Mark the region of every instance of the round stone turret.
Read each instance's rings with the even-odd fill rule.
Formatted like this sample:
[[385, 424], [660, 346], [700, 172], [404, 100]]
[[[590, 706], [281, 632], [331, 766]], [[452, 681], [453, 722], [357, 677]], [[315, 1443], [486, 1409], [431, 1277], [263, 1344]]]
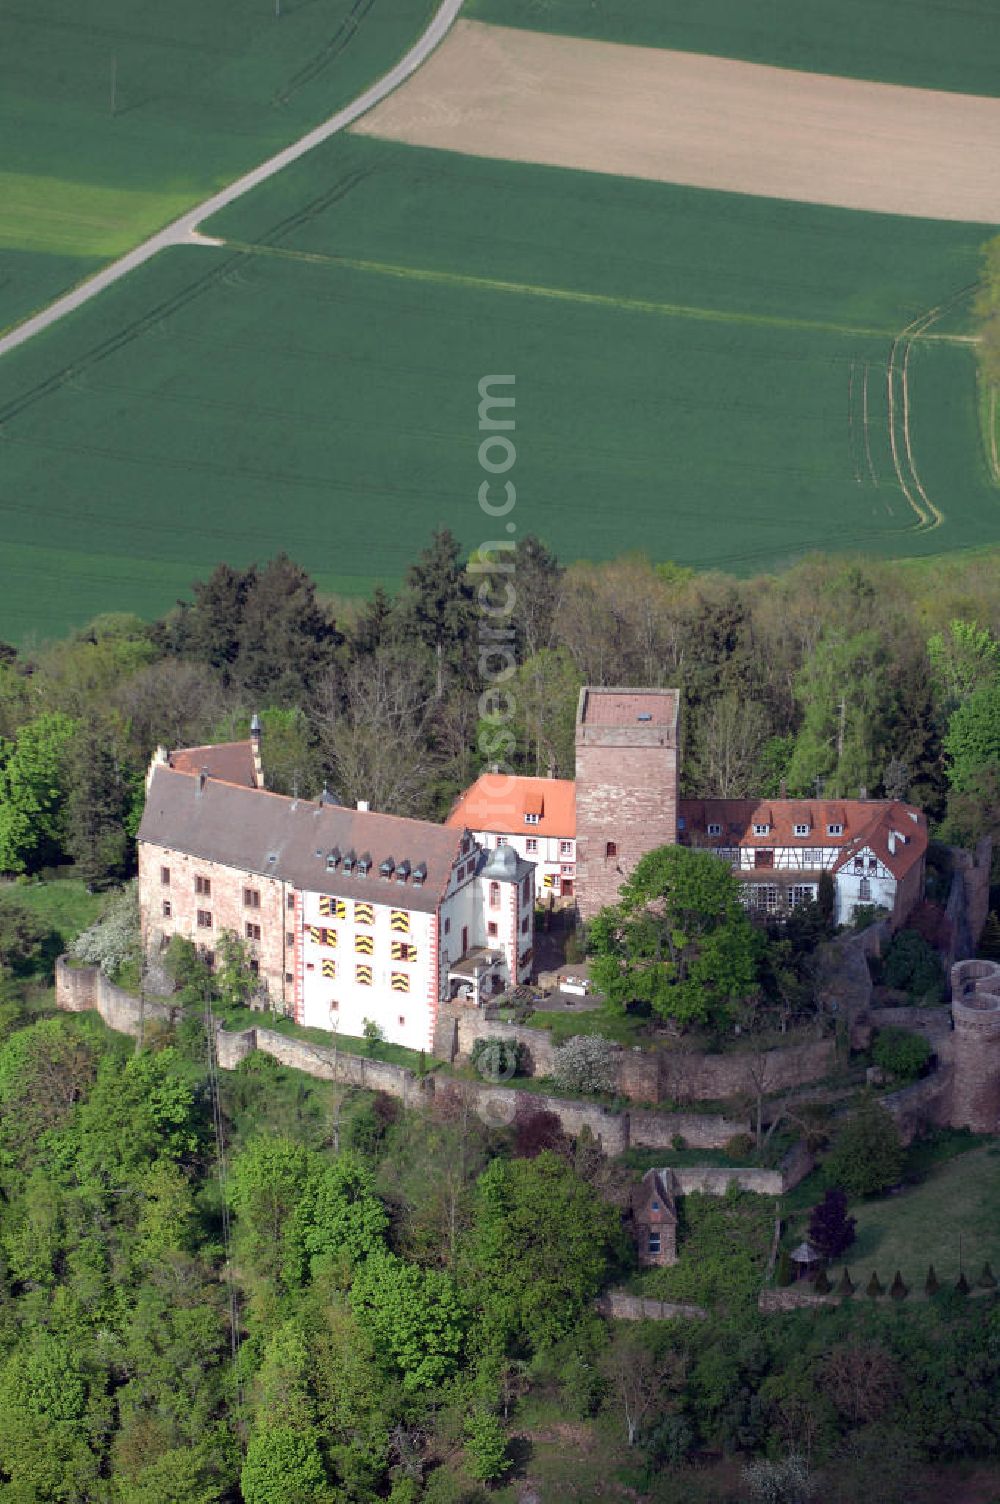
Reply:
[[953, 1126], [970, 1128], [973, 1132], [1000, 1133], [1000, 964], [983, 960], [969, 960], [956, 963], [951, 971], [952, 1011], [955, 1034], [954, 1075], [951, 1120]]

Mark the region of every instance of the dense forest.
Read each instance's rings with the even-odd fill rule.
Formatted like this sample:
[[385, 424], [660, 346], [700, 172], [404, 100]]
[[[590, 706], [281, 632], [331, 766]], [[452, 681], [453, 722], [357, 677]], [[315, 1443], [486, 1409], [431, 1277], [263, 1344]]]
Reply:
[[[572, 776], [575, 707], [581, 683], [679, 685], [683, 696], [683, 790], [690, 795], [813, 794], [905, 797], [922, 806], [945, 839], [967, 844], [1000, 824], [1000, 570], [992, 554], [916, 566], [815, 556], [779, 576], [745, 580], [693, 572], [631, 556], [604, 565], [562, 565], [537, 539], [523, 538], [501, 568], [496, 553], [466, 561], [449, 533], [437, 533], [393, 597], [378, 589], [368, 602], [320, 600], [306, 572], [285, 556], [241, 570], [221, 565], [163, 620], [150, 624], [124, 616], [100, 617], [66, 641], [17, 649], [0, 645], [0, 872], [29, 873], [69, 858], [92, 884], [127, 873], [149, 756], [158, 743], [174, 746], [245, 736], [251, 711], [261, 711], [269, 786], [313, 796], [326, 784], [348, 804], [365, 797], [375, 809], [440, 818], [481, 767], [496, 761], [519, 771]], [[502, 697], [493, 686], [498, 658], [483, 657], [489, 649], [510, 655]], [[511, 606], [497, 624], [495, 601]], [[483, 623], [498, 636], [483, 644]]]

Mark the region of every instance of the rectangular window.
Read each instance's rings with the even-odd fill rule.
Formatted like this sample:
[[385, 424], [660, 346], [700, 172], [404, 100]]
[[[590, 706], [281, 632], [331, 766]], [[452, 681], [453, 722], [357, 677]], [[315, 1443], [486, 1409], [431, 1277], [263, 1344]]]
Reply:
[[499, 883], [495, 881], [491, 881], [489, 887], [489, 904], [491, 908], [495, 908], [499, 907], [500, 899], [500, 887]]
[[446, 917], [444, 921], [444, 932], [446, 935], [450, 933], [451, 925], [451, 921], [450, 917]]
[[294, 976], [292, 972], [285, 972], [285, 982], [289, 984], [294, 981]]
[[864, 871], [864, 859], [860, 856], [856, 856], [853, 863], [854, 871], [860, 873]]
[[210, 970], [214, 970], [215, 960], [215, 952], [207, 948], [202, 951], [202, 956], [206, 967]]
[[161, 866], [160, 871], [160, 877], [161, 885], [166, 886], [170, 886], [171, 876], [171, 872], [169, 866]]
[[211, 892], [211, 880], [201, 875], [196, 875], [194, 881], [194, 887], [195, 893], [204, 896], [210, 896]]
[[401, 1027], [405, 1027], [406, 1021], [405, 1016], [401, 1015], [398, 1018], [398, 1025]]
[[778, 906], [778, 887], [770, 885], [753, 885], [751, 889], [751, 904], [754, 909], [763, 912], [774, 912]]
[[213, 921], [211, 911], [197, 910], [197, 924], [199, 928], [212, 928]]
[[648, 1241], [648, 1252], [651, 1254], [659, 1254], [661, 1250], [661, 1234], [657, 1231], [650, 1231]]
[[333, 897], [329, 895], [321, 895], [319, 899], [319, 912], [321, 917], [331, 917], [343, 920], [347, 918], [346, 903], [343, 899]]
[[355, 970], [355, 980], [358, 985], [368, 986], [372, 986], [372, 969], [371, 965], [361, 964], [357, 964]]
[[356, 934], [354, 940], [354, 949], [357, 954], [366, 955], [373, 955], [374, 947], [374, 937], [369, 934]]
[[288, 893], [286, 897], [286, 909], [289, 911], [294, 911], [295, 905], [295, 900], [294, 893]]
[[605, 855], [606, 859], [616, 858], [618, 854], [618, 846], [616, 842], [608, 841], [606, 845]]
[[170, 918], [172, 913], [172, 908], [170, 900], [164, 900], [162, 904], [162, 914], [164, 918]]
[[716, 837], [722, 835], [722, 828], [721, 824], [714, 822], [710, 822], [707, 826], [707, 833], [709, 836]]
[[840, 837], [843, 833], [843, 825], [840, 823], [829, 823], [827, 826], [827, 833], [829, 836]]
[[561, 873], [568, 876], [573, 876], [575, 872], [575, 866], [571, 863], [561, 864]]
[[531, 901], [531, 890], [532, 880], [531, 876], [527, 876], [523, 879], [521, 891], [521, 901], [523, 905], [528, 905]]
[[529, 916], [525, 915], [521, 920], [520, 931], [522, 935], [529, 933]]
[[333, 980], [336, 976], [336, 960], [331, 957], [324, 957], [321, 964], [321, 973], [324, 978]]
[[354, 907], [354, 920], [356, 924], [361, 924], [369, 926], [373, 924], [374, 920], [373, 904], [364, 902], [355, 902]]
[[877, 873], [878, 863], [877, 858], [873, 856], [868, 858], [868, 869], [869, 873]]
[[260, 971], [260, 965], [258, 959], [254, 958], [250, 958], [248, 964], [248, 968], [251, 974], [256, 977], [259, 977]]
[[261, 938], [261, 928], [259, 924], [247, 922], [245, 925], [245, 939], [252, 941], [259, 942]]
[[286, 932], [286, 947], [289, 949], [294, 949], [295, 939], [294, 932]]
[[250, 908], [259, 909], [261, 905], [261, 900], [260, 891], [256, 889], [247, 887], [243, 891], [243, 898], [244, 906]]
[[391, 989], [396, 992], [401, 993], [407, 993], [410, 989], [410, 978], [409, 973], [391, 972]]
[[528, 854], [533, 854], [537, 853], [538, 847], [538, 838], [530, 837], [526, 839], [526, 850]]
[[489, 921], [487, 925], [487, 934], [489, 938], [496, 938], [498, 935], [498, 924], [494, 921]]
[[816, 886], [811, 884], [804, 884], [800, 885], [794, 885], [791, 890], [791, 901], [792, 907], [796, 907], [801, 904], [816, 898]]
[[338, 942], [338, 934], [336, 930], [327, 927], [309, 926], [309, 939], [314, 943], [335, 949]]
[[408, 911], [393, 908], [390, 912], [390, 928], [395, 933], [408, 934], [410, 931], [410, 916]]
[[758, 868], [774, 867], [774, 852], [773, 848], [757, 848], [754, 853], [754, 865]]
[[505, 836], [497, 836], [497, 848], [504, 847], [508, 845], [508, 838]]
[[565, 857], [569, 857], [573, 855], [573, 842], [570, 840], [560, 840], [560, 856]]
[[804, 823], [799, 823], [794, 826], [794, 832], [797, 837], [804, 837], [808, 836], [810, 827]]
[[538, 825], [540, 816], [536, 813], [526, 813], [524, 816], [524, 822], [528, 825]]
[[415, 945], [401, 941], [391, 941], [391, 960], [398, 962], [414, 962], [417, 957], [417, 949]]
[[859, 884], [859, 899], [863, 902], [867, 902], [871, 900], [871, 886], [868, 878], [862, 878]]
[[767, 836], [770, 830], [770, 825], [763, 823], [755, 823], [752, 828], [754, 835], [759, 837], [763, 836]]

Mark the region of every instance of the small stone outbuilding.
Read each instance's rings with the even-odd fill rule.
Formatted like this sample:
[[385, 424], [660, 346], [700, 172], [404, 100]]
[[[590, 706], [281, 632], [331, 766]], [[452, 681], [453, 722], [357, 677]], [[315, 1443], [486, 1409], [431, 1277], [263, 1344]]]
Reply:
[[677, 1260], [677, 1224], [676, 1193], [673, 1173], [668, 1169], [655, 1169], [647, 1172], [642, 1181], [633, 1193], [632, 1212], [640, 1266], [645, 1267], [673, 1265]]

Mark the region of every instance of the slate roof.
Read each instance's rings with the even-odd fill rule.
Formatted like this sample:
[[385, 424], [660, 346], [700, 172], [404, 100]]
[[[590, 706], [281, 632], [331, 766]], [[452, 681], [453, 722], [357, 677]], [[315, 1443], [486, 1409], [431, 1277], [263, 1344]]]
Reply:
[[[575, 781], [567, 779], [511, 776], [487, 773], [482, 775], [457, 800], [448, 817], [447, 824], [472, 830], [532, 836], [556, 836], [566, 839], [575, 837], [576, 819]], [[537, 823], [525, 824], [525, 813], [539, 815]]]
[[[299, 889], [433, 913], [444, 895], [466, 834], [464, 829], [278, 795], [209, 777], [202, 788], [200, 777], [161, 764], [153, 768], [138, 840], [248, 872], [276, 877]], [[371, 864], [367, 877], [327, 868], [327, 854], [336, 847], [341, 853], [370, 854]], [[408, 859], [411, 870], [425, 863], [428, 875], [422, 885], [381, 877], [379, 866], [388, 857], [398, 864]]]
[[169, 754], [168, 765], [178, 771], [190, 774], [198, 774], [203, 769], [207, 769], [211, 777], [250, 788], [256, 787], [252, 745], [249, 740], [181, 749]]

